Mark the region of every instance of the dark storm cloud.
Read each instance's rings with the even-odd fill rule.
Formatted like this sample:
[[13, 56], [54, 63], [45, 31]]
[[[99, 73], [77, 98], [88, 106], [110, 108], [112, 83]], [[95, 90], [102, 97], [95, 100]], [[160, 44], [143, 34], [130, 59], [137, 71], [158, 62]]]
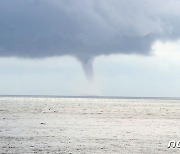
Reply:
[[30, 58], [39, 58], [66, 55], [71, 55], [76, 57], [83, 63], [85, 68], [89, 68], [93, 57], [103, 54], [123, 53], [124, 54], [148, 54], [150, 50], [152, 43], [158, 39], [177, 39], [180, 35], [180, 4], [179, 0], [135, 0], [137, 1], [131, 0], [0, 0], [0, 56], [7, 57], [12, 56]]

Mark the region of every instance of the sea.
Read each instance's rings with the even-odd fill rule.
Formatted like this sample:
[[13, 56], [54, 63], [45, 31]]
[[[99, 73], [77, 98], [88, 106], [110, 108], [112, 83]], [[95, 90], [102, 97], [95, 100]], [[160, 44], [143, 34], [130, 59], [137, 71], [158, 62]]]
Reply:
[[138, 154], [142, 153], [146, 154], [157, 153], [179, 153], [180, 149], [178, 147], [168, 147], [169, 141], [175, 141], [177, 144], [180, 139], [180, 98], [152, 98], [148, 97], [144, 98], [138, 97], [109, 97], [87, 96], [82, 97], [66, 96], [61, 97], [57, 96], [0, 96], [0, 154], [11, 153], [17, 154], [26, 153], [51, 153], [70, 154], [74, 153], [81, 154], [90, 154], [94, 153], [101, 154], [111, 153], [120, 154], [133, 153]]

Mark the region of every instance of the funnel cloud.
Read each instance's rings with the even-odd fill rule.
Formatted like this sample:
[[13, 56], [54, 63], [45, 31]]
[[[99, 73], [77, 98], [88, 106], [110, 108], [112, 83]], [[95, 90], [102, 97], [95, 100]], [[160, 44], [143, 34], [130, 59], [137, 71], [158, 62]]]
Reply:
[[73, 56], [80, 60], [88, 77], [91, 78], [92, 70], [92, 62], [93, 58], [100, 55], [119, 54], [142, 54], [147, 55], [150, 53], [152, 44], [157, 40], [167, 40], [178, 39], [180, 36], [180, 13], [179, 8], [180, 4], [180, 0], [139, 0], [135, 1], [129, 0], [66, 0], [27, 0], [0, 0], [0, 57], [42, 58], [56, 56], [68, 55]]

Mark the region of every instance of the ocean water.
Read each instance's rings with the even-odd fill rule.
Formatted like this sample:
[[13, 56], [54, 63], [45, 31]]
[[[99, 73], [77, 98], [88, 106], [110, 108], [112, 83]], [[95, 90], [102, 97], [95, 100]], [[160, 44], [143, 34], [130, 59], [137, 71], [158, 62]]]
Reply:
[[121, 154], [132, 153], [179, 153], [180, 149], [167, 147], [170, 140], [180, 140], [180, 100], [177, 98], [133, 98], [83, 97], [64, 97], [36, 96], [2, 96], [0, 99], [0, 153], [69, 153], [80, 153], [85, 154], [100, 153], [104, 154], [115, 153]]

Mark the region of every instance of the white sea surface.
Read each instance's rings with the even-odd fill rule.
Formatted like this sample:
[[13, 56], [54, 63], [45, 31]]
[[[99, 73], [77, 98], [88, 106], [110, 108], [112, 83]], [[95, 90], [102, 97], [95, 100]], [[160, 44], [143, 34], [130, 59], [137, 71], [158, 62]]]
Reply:
[[152, 154], [161, 154], [180, 153], [180, 148], [167, 148], [169, 140], [180, 140], [180, 100], [176, 99], [165, 99], [161, 98], [157, 99], [153, 98], [115, 98], [71, 97], [67, 98], [63, 97], [32, 97], [4, 96], [0, 98], [0, 154], [19, 154], [44, 153], [71, 154]]

